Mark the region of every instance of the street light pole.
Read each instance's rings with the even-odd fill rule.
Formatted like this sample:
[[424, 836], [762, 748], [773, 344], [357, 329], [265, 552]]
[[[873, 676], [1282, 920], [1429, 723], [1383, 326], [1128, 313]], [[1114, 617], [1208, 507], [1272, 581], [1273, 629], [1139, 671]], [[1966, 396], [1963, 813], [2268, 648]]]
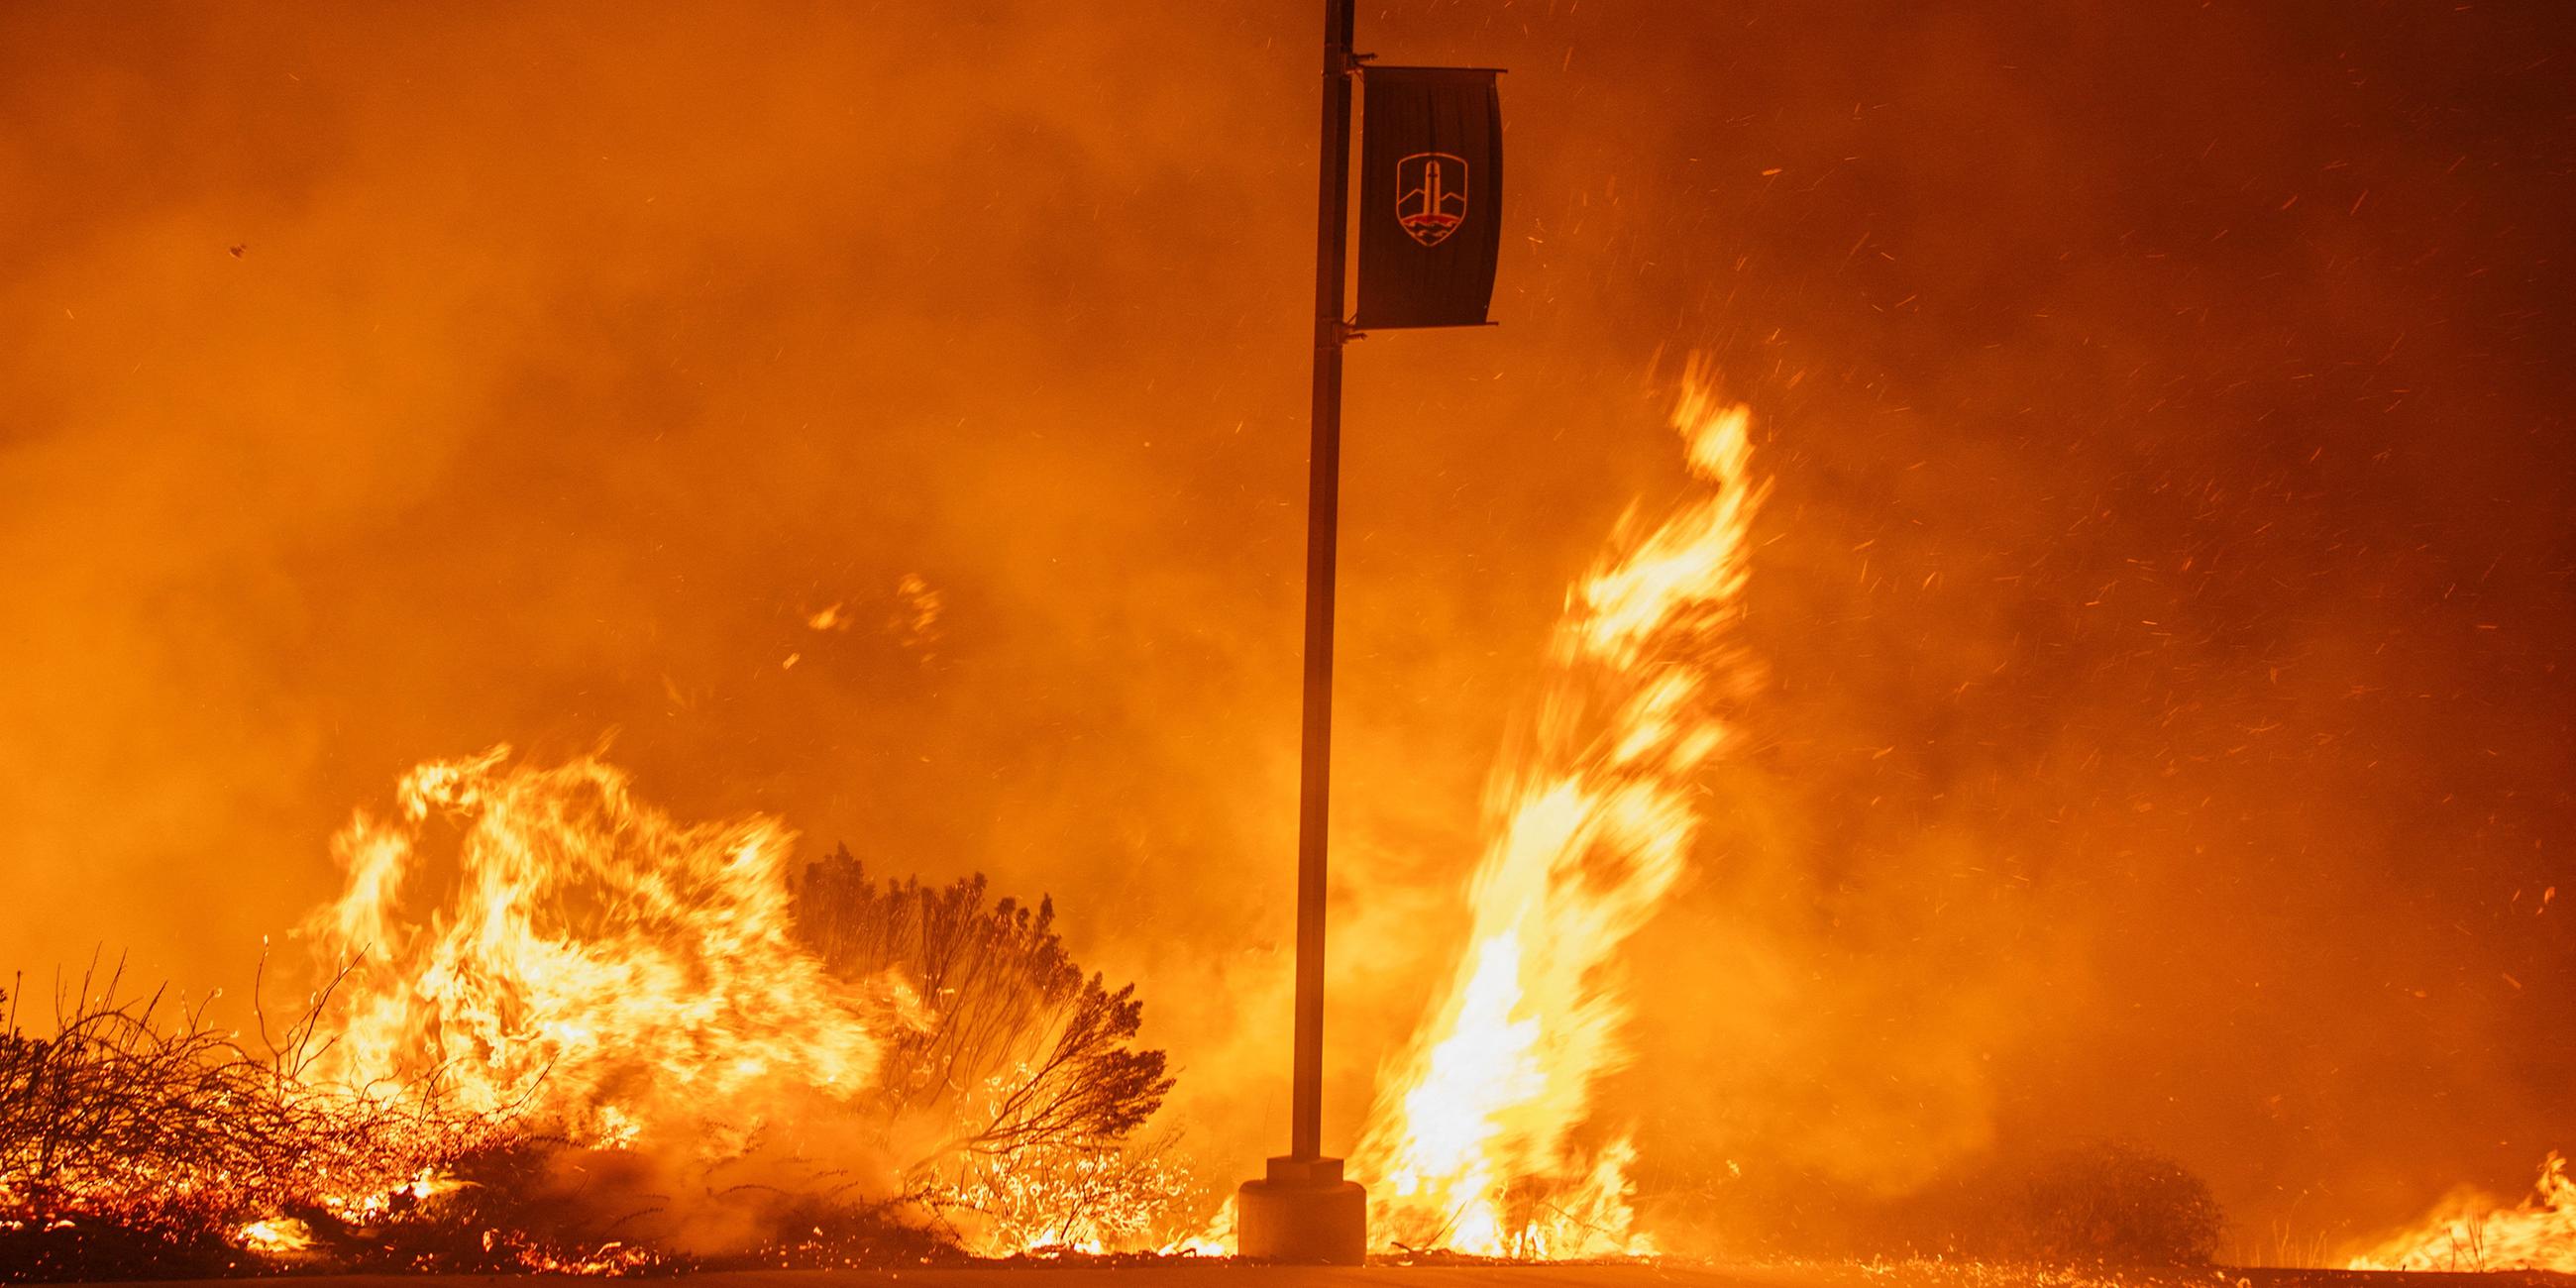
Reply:
[[1361, 1186], [1344, 1179], [1341, 1159], [1323, 1157], [1321, 1144], [1322, 1042], [1325, 970], [1329, 793], [1342, 361], [1347, 331], [1344, 319], [1354, 52], [1355, 0], [1326, 0], [1323, 66], [1302, 710], [1291, 1151], [1270, 1160], [1265, 1178], [1245, 1183], [1237, 1194], [1237, 1240], [1239, 1255], [1268, 1260], [1357, 1264], [1365, 1258], [1366, 1198]]
[[1316, 275], [1302, 715], [1292, 1156], [1319, 1157], [1330, 759], [1337, 561], [1338, 491], [1351, 104], [1353, 0], [1328, 0]]

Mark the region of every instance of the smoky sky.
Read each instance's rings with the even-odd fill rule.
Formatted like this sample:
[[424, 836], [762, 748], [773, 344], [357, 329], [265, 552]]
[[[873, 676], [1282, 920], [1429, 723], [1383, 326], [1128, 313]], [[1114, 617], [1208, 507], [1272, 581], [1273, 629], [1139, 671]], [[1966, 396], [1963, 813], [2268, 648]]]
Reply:
[[[1761, 526], [1747, 629], [1770, 674], [1745, 756], [1709, 781], [1710, 832], [1685, 894], [1637, 944], [1638, 1056], [1604, 1113], [1639, 1125], [1648, 1176], [1694, 1186], [1722, 1164], [1899, 1192], [1996, 1151], [2109, 1135], [2164, 1149], [2212, 1180], [2248, 1256], [2278, 1229], [2365, 1233], [2466, 1180], [2509, 1193], [2576, 1132], [2570, 692], [2569, 232], [2576, 223], [2576, 41], [2553, 5], [1408, 2], [1362, 6], [1359, 43], [1390, 61], [1502, 65], [1511, 167], [1496, 329], [1370, 336], [1350, 351], [1335, 830], [1337, 886], [1330, 1137], [1348, 1141], [1371, 1081], [1456, 953], [1484, 783], [1572, 579], [1630, 504], [1662, 505], [1687, 487], [1660, 412], [1684, 352], [1703, 352], [1754, 414], [1777, 492]], [[982, 3], [900, 5], [13, 5], [0, 28], [0, 957], [36, 988], [98, 946], [193, 988], [244, 987], [260, 948], [334, 888], [328, 835], [414, 763], [507, 742], [540, 763], [599, 746], [684, 818], [765, 811], [880, 868], [1052, 894], [1085, 962], [1134, 981], [1183, 1078], [1172, 1119], [1212, 1180], [1244, 1175], [1282, 1139], [1318, 18], [1308, 3]]]

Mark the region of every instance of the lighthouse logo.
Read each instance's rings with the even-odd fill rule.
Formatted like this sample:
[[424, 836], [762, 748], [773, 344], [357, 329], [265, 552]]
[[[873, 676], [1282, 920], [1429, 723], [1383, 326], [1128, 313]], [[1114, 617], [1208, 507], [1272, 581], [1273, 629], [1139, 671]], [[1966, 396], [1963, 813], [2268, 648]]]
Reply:
[[1423, 247], [1435, 246], [1450, 236], [1463, 221], [1468, 209], [1468, 163], [1461, 157], [1447, 153], [1429, 152], [1407, 155], [1397, 162], [1397, 218], [1401, 227]]

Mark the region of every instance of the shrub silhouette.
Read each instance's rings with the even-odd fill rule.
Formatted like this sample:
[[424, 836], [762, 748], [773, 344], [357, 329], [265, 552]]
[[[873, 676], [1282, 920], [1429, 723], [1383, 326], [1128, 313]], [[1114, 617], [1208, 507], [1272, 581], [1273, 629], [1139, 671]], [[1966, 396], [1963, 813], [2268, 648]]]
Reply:
[[2045, 1260], [2148, 1264], [2206, 1264], [2213, 1259], [2224, 1223], [2221, 1209], [2205, 1182], [2172, 1159], [2127, 1143], [2096, 1140], [2047, 1155], [2032, 1169], [2022, 1195], [2021, 1232], [2030, 1255]]
[[972, 1214], [967, 1243], [994, 1249], [1050, 1243], [1117, 1245], [1147, 1237], [1188, 1183], [1155, 1149], [1129, 1150], [1129, 1140], [1173, 1087], [1162, 1051], [1131, 1049], [1143, 1012], [1132, 984], [1110, 991], [1097, 973], [1086, 978], [1054, 931], [1051, 900], [1029, 907], [1007, 896], [989, 904], [983, 875], [936, 887], [909, 878], [878, 883], [845, 847], [808, 866], [794, 894], [799, 933], [833, 974], [854, 984], [891, 979], [917, 998], [912, 1024], [892, 1030], [871, 1100], [904, 1167], [909, 1196], [944, 1215]]

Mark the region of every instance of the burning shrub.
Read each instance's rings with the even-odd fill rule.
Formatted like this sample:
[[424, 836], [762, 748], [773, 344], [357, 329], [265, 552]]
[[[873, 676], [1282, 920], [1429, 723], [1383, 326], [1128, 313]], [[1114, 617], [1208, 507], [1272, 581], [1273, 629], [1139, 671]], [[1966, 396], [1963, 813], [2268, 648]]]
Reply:
[[490, 1118], [447, 1110], [434, 1095], [371, 1096], [307, 1079], [322, 999], [259, 1056], [206, 1022], [204, 1005], [183, 1009], [163, 990], [129, 997], [119, 968], [57, 992], [52, 1036], [30, 1036], [13, 1004], [0, 1037], [0, 1251], [36, 1275], [74, 1277], [146, 1270], [208, 1272], [231, 1267], [248, 1251], [291, 1254], [310, 1246], [317, 1228], [344, 1228], [416, 1201], [441, 1176], [509, 1134]]
[[2205, 1182], [2168, 1157], [2118, 1142], [2094, 1142], [2050, 1154], [2033, 1170], [2024, 1192], [2023, 1229], [2032, 1254], [2044, 1260], [2155, 1264], [2205, 1264], [2214, 1257], [2224, 1222], [2221, 1210]]
[[1191, 1183], [1158, 1149], [1131, 1149], [1130, 1137], [1155, 1112], [1171, 1085], [1162, 1051], [1131, 1049], [1143, 1011], [1131, 984], [1111, 992], [1097, 973], [1086, 978], [1055, 933], [1051, 900], [1031, 908], [1008, 896], [989, 904], [982, 875], [934, 888], [910, 879], [879, 884], [845, 847], [807, 868], [794, 903], [798, 931], [833, 975], [849, 981], [891, 979], [918, 998], [916, 1023], [888, 1036], [878, 1082], [868, 1096], [884, 1114], [909, 1194], [961, 1228], [970, 1247], [989, 1252], [1048, 1246], [1102, 1248], [1156, 1242]]
[[617, 1271], [740, 1264], [830, 1266], [1061, 1245], [1098, 1249], [1157, 1241], [1187, 1176], [1131, 1139], [1171, 1087], [1162, 1052], [1133, 1050], [1142, 1004], [1076, 968], [1054, 930], [1051, 904], [988, 903], [982, 878], [942, 887], [870, 881], [844, 850], [789, 881], [792, 836], [771, 820], [683, 825], [633, 796], [626, 775], [592, 756], [555, 768], [508, 768], [499, 749], [478, 758], [425, 764], [403, 780], [394, 816], [360, 815], [334, 844], [348, 877], [342, 897], [307, 921], [328, 982], [262, 1056], [159, 993], [125, 999], [116, 975], [62, 995], [51, 1036], [0, 1032], [0, 1252], [63, 1278], [270, 1268]]

